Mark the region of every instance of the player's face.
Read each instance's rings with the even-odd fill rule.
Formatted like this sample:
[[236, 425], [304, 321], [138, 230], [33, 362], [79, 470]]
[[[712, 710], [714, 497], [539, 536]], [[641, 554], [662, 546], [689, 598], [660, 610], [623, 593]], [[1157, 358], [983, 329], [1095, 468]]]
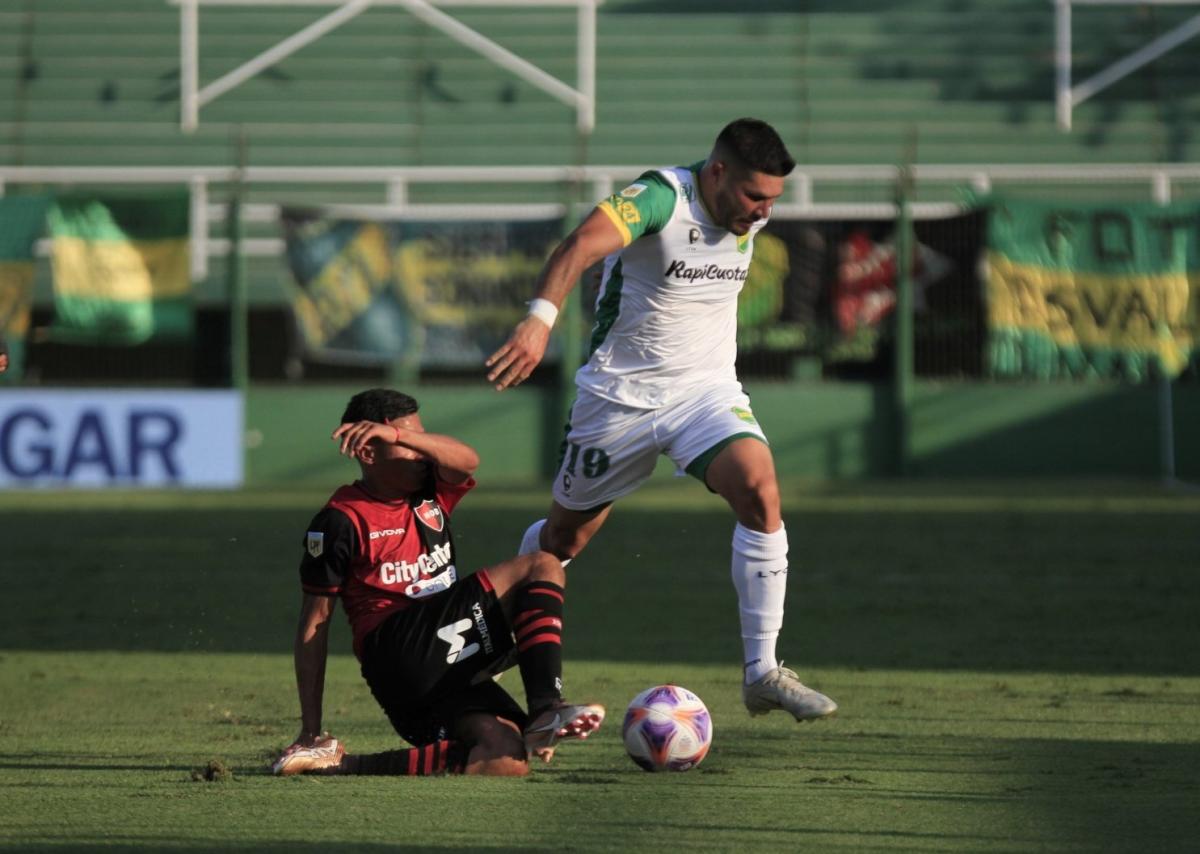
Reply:
[[745, 235], [756, 221], [767, 218], [770, 214], [774, 203], [782, 194], [785, 178], [755, 171], [745, 171], [727, 167], [718, 173], [717, 209], [714, 213], [718, 225], [739, 236]]
[[[430, 464], [425, 456], [409, 448], [399, 445], [381, 442], [374, 447], [376, 464], [388, 477], [401, 481], [411, 489], [423, 482], [429, 470]], [[418, 414], [414, 413], [409, 415], [387, 421], [388, 425], [418, 432], [425, 432]]]

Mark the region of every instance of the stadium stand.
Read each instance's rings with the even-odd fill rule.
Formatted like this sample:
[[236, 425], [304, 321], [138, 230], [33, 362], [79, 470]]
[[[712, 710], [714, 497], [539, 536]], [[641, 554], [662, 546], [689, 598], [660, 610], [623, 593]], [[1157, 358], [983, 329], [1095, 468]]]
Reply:
[[[1044, 0], [937, 0], [759, 3], [727, 13], [728, 4], [609, 1], [598, 18], [598, 113], [586, 158], [591, 163], [652, 163], [677, 157], [733, 114], [758, 114], [778, 125], [806, 163], [892, 163], [902, 156], [905, 136], [915, 128], [919, 163], [1171, 162], [1200, 160], [1193, 124], [1199, 110], [1200, 55], [1186, 47], [1173, 51], [1078, 109], [1073, 134], [1061, 133], [1053, 122], [1053, 8]], [[240, 126], [251, 139], [250, 163], [262, 165], [537, 165], [573, 163], [577, 156], [572, 112], [395, 7], [374, 8], [204, 108], [196, 134], [178, 130], [179, 11], [162, 0], [13, 0], [0, 11], [0, 74], [8, 80], [0, 107], [0, 162], [10, 165], [221, 165], [230, 162], [230, 137]], [[321, 16], [324, 7], [201, 8], [201, 81], [214, 78]], [[568, 82], [574, 75], [574, 12], [566, 9], [450, 9], [456, 17]], [[1190, 7], [1080, 7], [1075, 13], [1075, 67], [1079, 80], [1195, 13]]]

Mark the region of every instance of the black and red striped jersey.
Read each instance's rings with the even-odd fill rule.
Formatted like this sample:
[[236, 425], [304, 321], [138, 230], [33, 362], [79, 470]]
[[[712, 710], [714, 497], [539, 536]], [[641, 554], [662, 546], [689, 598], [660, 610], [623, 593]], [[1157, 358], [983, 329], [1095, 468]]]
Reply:
[[411, 601], [445, 590], [458, 579], [449, 516], [460, 500], [475, 484], [473, 477], [457, 485], [432, 478], [426, 488], [403, 499], [385, 501], [369, 494], [360, 482], [340, 487], [310, 522], [304, 543], [305, 551], [299, 568], [303, 591], [315, 595], [340, 596], [351, 626], [355, 654], [361, 658], [362, 640], [390, 614], [408, 606]]

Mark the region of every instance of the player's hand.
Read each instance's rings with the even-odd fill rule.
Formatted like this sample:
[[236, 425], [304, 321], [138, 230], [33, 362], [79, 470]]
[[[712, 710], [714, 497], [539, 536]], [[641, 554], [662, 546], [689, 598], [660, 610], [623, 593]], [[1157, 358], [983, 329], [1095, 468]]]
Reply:
[[368, 421], [341, 424], [332, 434], [332, 438], [336, 441], [340, 440], [340, 453], [352, 458], [357, 458], [362, 450], [372, 441], [376, 440], [389, 444], [395, 444], [399, 436], [399, 430], [391, 425]]
[[543, 357], [549, 340], [550, 327], [537, 317], [529, 316], [520, 322], [506, 343], [486, 360], [485, 366], [491, 368], [486, 378], [494, 383], [497, 390], [513, 387], [526, 380]]
[[307, 733], [302, 731], [288, 748], [280, 756], [287, 756], [299, 749], [311, 747], [323, 740], [330, 738], [329, 732], [323, 732], [319, 734]]
[[319, 735], [314, 735], [302, 731], [295, 741], [284, 750], [271, 764], [270, 769], [272, 773], [279, 775], [288, 773], [286, 769], [290, 764], [288, 760], [298, 752], [320, 747], [331, 741], [336, 748], [336, 742], [328, 732], [324, 732]]

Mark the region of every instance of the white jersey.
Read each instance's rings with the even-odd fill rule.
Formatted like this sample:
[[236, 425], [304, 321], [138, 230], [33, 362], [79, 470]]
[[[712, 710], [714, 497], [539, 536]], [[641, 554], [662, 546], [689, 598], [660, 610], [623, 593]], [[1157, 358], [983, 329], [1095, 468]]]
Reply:
[[737, 301], [750, 267], [753, 236], [767, 221], [755, 221], [748, 234], [740, 237], [714, 223], [699, 194], [699, 163], [691, 167], [675, 167], [644, 173], [636, 182], [598, 205], [624, 234], [626, 246], [605, 261], [588, 362], [575, 374], [578, 387], [605, 399], [635, 408], [653, 409], [720, 384], [735, 383]]

